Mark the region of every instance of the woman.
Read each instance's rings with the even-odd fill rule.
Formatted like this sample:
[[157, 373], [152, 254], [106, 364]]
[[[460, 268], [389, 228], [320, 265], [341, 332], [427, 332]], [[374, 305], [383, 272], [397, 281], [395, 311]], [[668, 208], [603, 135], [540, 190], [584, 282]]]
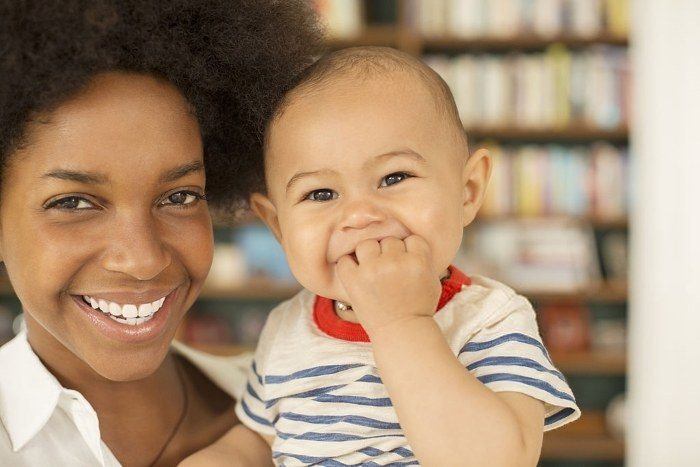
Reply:
[[[198, 294], [211, 264], [213, 244], [209, 204], [232, 209], [241, 197], [238, 186], [256, 171], [237, 162], [237, 154], [259, 153], [263, 123], [279, 96], [319, 49], [320, 33], [303, 1], [105, 0], [24, 1], [0, 0], [0, 255], [24, 311], [26, 330], [0, 350], [0, 465], [173, 465], [212, 442], [238, 423], [232, 410], [242, 389], [244, 361], [218, 360], [171, 343], [178, 326]], [[239, 465], [269, 463], [269, 450], [242, 427]]]

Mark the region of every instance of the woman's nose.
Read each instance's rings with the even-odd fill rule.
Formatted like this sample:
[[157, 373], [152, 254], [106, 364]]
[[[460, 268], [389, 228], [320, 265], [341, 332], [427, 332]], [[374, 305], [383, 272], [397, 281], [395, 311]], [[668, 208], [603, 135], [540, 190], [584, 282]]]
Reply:
[[162, 240], [155, 222], [151, 218], [140, 217], [136, 219], [132, 217], [123, 219], [114, 223], [107, 240], [107, 247], [103, 260], [103, 267], [109, 271], [122, 273], [142, 281], [150, 280], [156, 277], [170, 265], [172, 258], [169, 250]]
[[363, 199], [350, 202], [344, 208], [342, 213], [341, 226], [341, 230], [360, 229], [364, 229], [375, 223], [380, 223], [386, 221], [387, 216], [384, 210], [375, 203], [370, 200]]

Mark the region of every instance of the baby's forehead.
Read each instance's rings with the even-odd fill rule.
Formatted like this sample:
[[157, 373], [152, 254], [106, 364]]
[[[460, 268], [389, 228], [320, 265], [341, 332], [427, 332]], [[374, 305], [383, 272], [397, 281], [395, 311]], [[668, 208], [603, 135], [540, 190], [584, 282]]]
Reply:
[[409, 100], [416, 106], [429, 106], [441, 114], [449, 105], [443, 89], [435, 82], [413, 69], [367, 69], [362, 66], [355, 69], [344, 69], [324, 76], [323, 80], [298, 87], [288, 95], [287, 108], [306, 103], [314, 104], [324, 99], [335, 98], [341, 99], [349, 96], [366, 95], [375, 95], [382, 98], [381, 102], [385, 105], [393, 103], [397, 105]]

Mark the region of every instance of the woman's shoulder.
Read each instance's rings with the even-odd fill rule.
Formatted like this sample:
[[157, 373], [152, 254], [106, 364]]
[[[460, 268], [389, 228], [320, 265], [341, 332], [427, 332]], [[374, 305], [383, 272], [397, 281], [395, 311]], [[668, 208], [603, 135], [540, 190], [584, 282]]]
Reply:
[[174, 353], [182, 357], [216, 385], [234, 399], [239, 399], [245, 387], [246, 381], [246, 373], [253, 356], [252, 352], [245, 352], [241, 354], [229, 356], [223, 356], [215, 355], [196, 349], [178, 341], [173, 341], [171, 346]]

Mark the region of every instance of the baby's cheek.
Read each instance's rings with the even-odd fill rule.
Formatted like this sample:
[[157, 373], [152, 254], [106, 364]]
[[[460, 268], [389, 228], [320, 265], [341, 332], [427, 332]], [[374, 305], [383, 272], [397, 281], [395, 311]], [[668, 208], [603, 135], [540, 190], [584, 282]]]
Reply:
[[423, 236], [430, 246], [433, 263], [436, 269], [444, 269], [452, 262], [461, 244], [463, 233], [463, 228], [459, 214], [456, 209], [436, 209], [434, 207], [425, 209], [420, 232], [414, 232], [419, 235]]
[[290, 268], [299, 281], [303, 283], [310, 281], [314, 282], [319, 279], [315, 278], [327, 268], [326, 257], [327, 241], [312, 232], [313, 229], [299, 229], [295, 234], [291, 236], [284, 246]]

